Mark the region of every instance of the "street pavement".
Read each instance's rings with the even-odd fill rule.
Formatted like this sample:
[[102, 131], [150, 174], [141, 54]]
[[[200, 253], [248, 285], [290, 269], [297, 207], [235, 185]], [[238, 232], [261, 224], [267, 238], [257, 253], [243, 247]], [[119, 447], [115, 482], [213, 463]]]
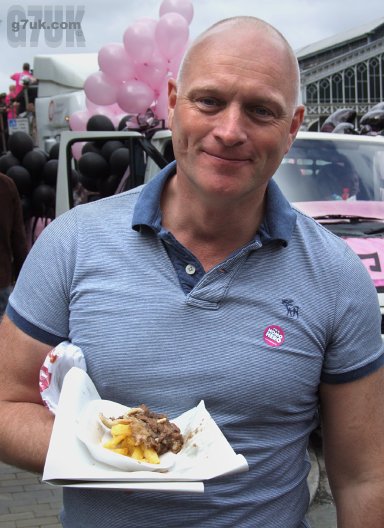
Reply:
[[[310, 452], [315, 459], [315, 463], [312, 463], [312, 469], [311, 473], [314, 473], [314, 469], [317, 461], [318, 478], [315, 491], [313, 495], [308, 517], [311, 524], [311, 528], [337, 528], [336, 516], [336, 512], [326, 473], [323, 455], [321, 447], [321, 440], [317, 435], [312, 438]], [[311, 483], [309, 479], [310, 488], [311, 490]]]
[[61, 506], [61, 489], [42, 483], [39, 475], [23, 471], [7, 465], [0, 463], [0, 528], [60, 528], [61, 526], [57, 516]]
[[[0, 528], [61, 528], [58, 516], [61, 507], [62, 489], [41, 482], [40, 476], [0, 463]], [[336, 528], [336, 521], [335, 510], [325, 471], [320, 444], [311, 447], [312, 469], [308, 480], [312, 500], [309, 515], [311, 523], [311, 528]]]

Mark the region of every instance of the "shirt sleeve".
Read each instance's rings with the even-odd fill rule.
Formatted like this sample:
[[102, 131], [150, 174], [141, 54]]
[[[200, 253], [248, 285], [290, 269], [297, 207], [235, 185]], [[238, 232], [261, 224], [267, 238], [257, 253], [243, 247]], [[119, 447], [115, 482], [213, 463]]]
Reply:
[[328, 338], [328, 344], [325, 355], [322, 376], [322, 381], [329, 383], [339, 383], [351, 381], [358, 379], [374, 371], [384, 364], [384, 342], [381, 337], [381, 316], [377, 293], [372, 280], [358, 256], [346, 245], [345, 256], [339, 275], [340, 279], [339, 284], [334, 284], [337, 291], [332, 334]]

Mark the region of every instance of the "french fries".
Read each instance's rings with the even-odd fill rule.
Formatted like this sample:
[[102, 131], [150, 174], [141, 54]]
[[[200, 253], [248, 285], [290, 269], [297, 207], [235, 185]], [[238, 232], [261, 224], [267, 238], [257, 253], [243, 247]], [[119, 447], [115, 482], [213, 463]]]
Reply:
[[153, 464], [159, 464], [160, 460], [156, 451], [152, 448], [147, 446], [143, 443], [136, 441], [132, 433], [132, 429], [130, 424], [117, 423], [110, 428], [110, 432], [113, 437], [102, 446], [116, 453], [130, 457], [136, 460]]
[[99, 418], [101, 422], [111, 432], [111, 439], [104, 443], [103, 447], [111, 450], [116, 453], [133, 458], [139, 461], [155, 464], [161, 463], [159, 457], [167, 452], [178, 453], [181, 449], [184, 443], [183, 435], [177, 425], [169, 421], [166, 415], [152, 412], [146, 405], [142, 404], [138, 407], [134, 407], [129, 409], [121, 416], [117, 418], [107, 417], [100, 413]]

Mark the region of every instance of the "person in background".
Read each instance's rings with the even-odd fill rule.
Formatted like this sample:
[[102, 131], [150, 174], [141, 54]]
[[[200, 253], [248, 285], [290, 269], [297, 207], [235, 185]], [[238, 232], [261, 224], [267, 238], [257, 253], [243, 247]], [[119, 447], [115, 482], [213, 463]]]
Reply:
[[16, 86], [17, 85], [13, 84], [9, 86], [9, 91], [6, 96], [5, 101], [7, 108], [7, 119], [14, 119], [17, 117], [18, 113], [18, 109], [19, 103], [17, 103], [16, 98]]
[[381, 317], [375, 288], [362, 262], [346, 243], [300, 212], [292, 208], [272, 178], [303, 122], [304, 108], [299, 102], [299, 71], [296, 56], [283, 35], [267, 23], [251, 16], [222, 20], [200, 35], [186, 54], [177, 80], [168, 80], [169, 121], [176, 159], [144, 186], [75, 208], [53, 220], [33, 245], [10, 299], [0, 331], [0, 451], [3, 462], [35, 471], [43, 470], [55, 417], [42, 404], [37, 382], [41, 366], [52, 347], [67, 339], [83, 351], [89, 375], [102, 398], [130, 406], [143, 403], [174, 418], [202, 400], [234, 450], [247, 458], [250, 471], [206, 481], [204, 494], [63, 488], [63, 528], [119, 528], [131, 526], [146, 528], [309, 528], [306, 514], [309, 503], [307, 477], [310, 467], [307, 452], [309, 435], [317, 427], [320, 407], [326, 466], [336, 506], [339, 528], [376, 528], [384, 526], [384, 347], [380, 333]]
[[2, 318], [14, 283], [17, 278], [23, 263], [28, 253], [25, 229], [23, 219], [21, 201], [15, 183], [6, 175], [0, 173], [0, 319]]
[[29, 63], [24, 63], [21, 72], [16, 72], [9, 77], [16, 83], [16, 97], [21, 93], [25, 86], [36, 81], [33, 75], [30, 70], [30, 67]]

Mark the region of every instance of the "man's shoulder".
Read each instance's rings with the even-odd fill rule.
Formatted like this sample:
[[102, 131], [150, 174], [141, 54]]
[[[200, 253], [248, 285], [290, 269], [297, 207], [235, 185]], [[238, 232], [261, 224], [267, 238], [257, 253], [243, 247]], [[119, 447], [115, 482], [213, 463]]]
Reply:
[[336, 245], [340, 244], [343, 248], [344, 241], [321, 224], [313, 217], [308, 215], [296, 207], [293, 206], [293, 210], [297, 213], [297, 222], [299, 226], [301, 226], [304, 232], [308, 232], [308, 236], [315, 236], [325, 240], [329, 243], [335, 243]]
[[132, 211], [144, 185], [142, 185], [127, 191], [103, 198], [84, 204], [75, 207], [77, 215], [84, 216], [100, 216], [100, 214], [105, 214], [112, 213], [115, 215], [119, 213], [129, 212]]

